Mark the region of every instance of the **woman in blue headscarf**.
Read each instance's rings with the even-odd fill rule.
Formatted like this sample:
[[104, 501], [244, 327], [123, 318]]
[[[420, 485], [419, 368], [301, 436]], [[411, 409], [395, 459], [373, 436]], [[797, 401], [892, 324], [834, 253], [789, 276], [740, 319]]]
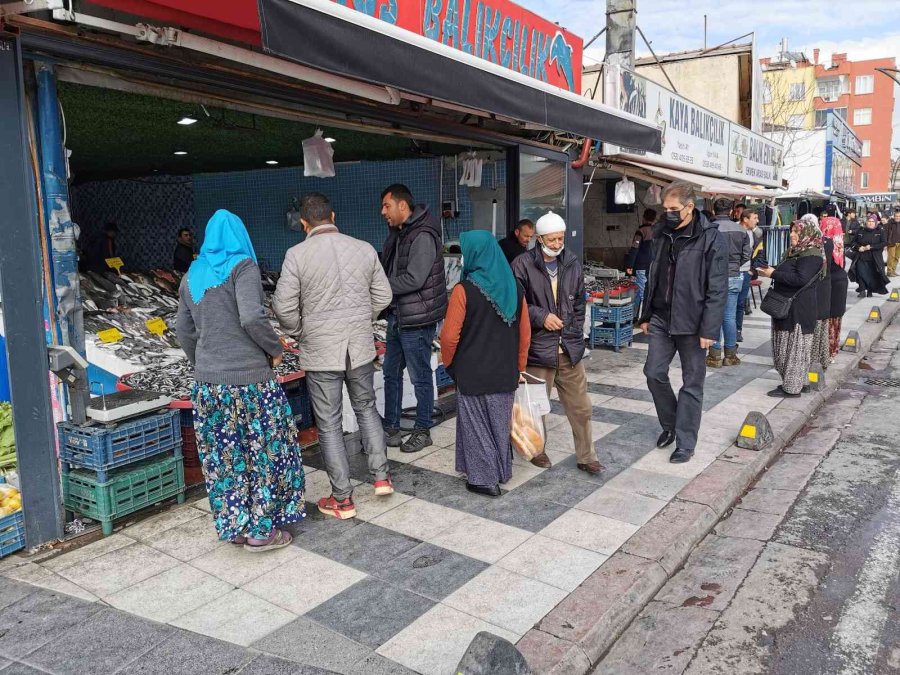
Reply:
[[219, 209], [207, 224], [200, 253], [189, 269], [180, 287], [177, 334], [183, 348], [194, 369], [194, 429], [218, 536], [255, 552], [280, 548], [289, 544], [292, 536], [280, 527], [305, 518], [304, 475], [298, 439], [290, 407], [272, 369], [281, 363], [282, 345], [265, 312], [263, 293], [255, 254], [244, 224], [235, 214]]
[[467, 476], [467, 490], [496, 498], [501, 495], [500, 484], [508, 481], [512, 474], [512, 450], [510, 444], [510, 427], [514, 399], [521, 372], [525, 370], [531, 332], [523, 290], [517, 283], [496, 239], [487, 230], [463, 233], [460, 239], [463, 263], [461, 282], [454, 287], [440, 338], [442, 359], [457, 386], [456, 470]]

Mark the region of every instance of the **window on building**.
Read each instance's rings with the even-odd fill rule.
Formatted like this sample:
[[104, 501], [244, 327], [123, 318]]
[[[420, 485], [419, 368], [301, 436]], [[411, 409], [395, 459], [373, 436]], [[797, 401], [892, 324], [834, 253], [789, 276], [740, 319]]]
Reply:
[[853, 120], [853, 125], [868, 125], [872, 124], [872, 108], [860, 108], [855, 110], [854, 109]]
[[806, 97], [806, 85], [803, 81], [798, 83], [791, 83], [789, 90], [789, 100], [794, 101], [803, 101]]
[[860, 175], [860, 187], [863, 189], [867, 189], [869, 186], [869, 172], [862, 172]]
[[871, 140], [862, 140], [862, 149], [861, 153], [862, 157], [871, 157]]
[[817, 110], [815, 112], [815, 128], [822, 128], [826, 126], [828, 112], [831, 111], [843, 120], [847, 119], [847, 107], [843, 107], [839, 108], [829, 108]]
[[803, 129], [805, 126], [806, 115], [800, 114], [796, 115], [790, 115], [787, 120], [787, 127], [793, 129]]
[[822, 98], [828, 101], [835, 101], [841, 94], [846, 93], [844, 89], [843, 83], [840, 78], [817, 79], [817, 95]]
[[867, 94], [872, 94], [874, 91], [874, 75], [861, 75], [856, 77], [854, 94], [858, 95]]

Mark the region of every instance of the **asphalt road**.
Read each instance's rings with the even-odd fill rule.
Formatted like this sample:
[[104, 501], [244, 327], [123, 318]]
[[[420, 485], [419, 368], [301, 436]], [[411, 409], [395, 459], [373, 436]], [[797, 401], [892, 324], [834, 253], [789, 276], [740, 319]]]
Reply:
[[871, 379], [900, 381], [900, 322], [895, 322], [853, 375], [824, 406], [805, 429], [693, 553], [682, 570], [667, 583], [596, 667], [595, 673], [607, 675], [672, 674], [886, 675], [900, 672], [900, 386], [866, 383]]

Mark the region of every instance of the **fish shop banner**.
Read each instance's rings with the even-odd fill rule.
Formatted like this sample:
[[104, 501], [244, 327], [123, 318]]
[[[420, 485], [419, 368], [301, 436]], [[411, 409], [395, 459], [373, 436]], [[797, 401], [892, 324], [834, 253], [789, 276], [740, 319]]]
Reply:
[[648, 79], [620, 67], [606, 65], [604, 80], [604, 103], [636, 115], [656, 125], [662, 134], [662, 149], [659, 154], [603, 143], [603, 154], [630, 156], [652, 163], [705, 175], [736, 179], [743, 182], [776, 187], [781, 187], [782, 161], [781, 146], [762, 136], [729, 121]]

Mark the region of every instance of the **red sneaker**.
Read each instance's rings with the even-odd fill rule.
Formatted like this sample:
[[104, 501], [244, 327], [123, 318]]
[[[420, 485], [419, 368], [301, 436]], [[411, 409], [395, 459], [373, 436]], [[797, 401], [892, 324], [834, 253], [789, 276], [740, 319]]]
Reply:
[[349, 519], [356, 516], [356, 509], [351, 497], [349, 497], [341, 501], [336, 500], [332, 494], [330, 497], [320, 499], [318, 503], [318, 508], [321, 513], [335, 517], [339, 519]]
[[377, 496], [387, 496], [394, 493], [394, 488], [390, 477], [386, 479], [375, 481], [374, 486], [374, 494]]

